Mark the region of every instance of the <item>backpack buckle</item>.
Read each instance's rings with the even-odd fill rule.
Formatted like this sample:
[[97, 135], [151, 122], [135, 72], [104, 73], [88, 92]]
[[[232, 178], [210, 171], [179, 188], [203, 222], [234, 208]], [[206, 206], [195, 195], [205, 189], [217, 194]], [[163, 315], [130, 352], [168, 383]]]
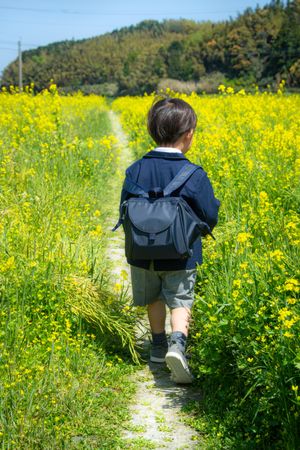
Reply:
[[156, 198], [163, 197], [163, 189], [161, 187], [158, 187], [154, 188], [148, 191], [149, 198]]

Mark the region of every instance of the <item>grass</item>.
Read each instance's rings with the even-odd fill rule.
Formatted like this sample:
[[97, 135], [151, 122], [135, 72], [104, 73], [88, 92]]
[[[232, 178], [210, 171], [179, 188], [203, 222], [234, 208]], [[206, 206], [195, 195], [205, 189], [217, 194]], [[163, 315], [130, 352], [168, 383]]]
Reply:
[[[122, 439], [122, 429], [128, 418], [128, 405], [135, 389], [129, 376], [136, 368], [138, 357], [134, 343], [134, 325], [139, 316], [129, 307], [127, 295], [120, 284], [111, 287], [110, 264], [104, 257], [110, 234], [105, 221], [116, 205], [111, 203], [112, 173], [119, 192], [123, 175], [118, 168], [120, 150], [110, 128], [105, 98], [91, 96], [59, 97], [54, 86], [39, 95], [2, 93], [0, 105], [0, 374], [0, 440], [3, 448], [33, 449], [38, 448], [155, 448], [155, 444], [141, 438], [125, 443]], [[219, 97], [183, 96], [197, 111], [200, 123], [188, 158], [206, 168], [222, 206], [215, 241], [205, 240], [205, 262], [198, 270], [190, 340], [191, 367], [204, 394], [202, 402], [192, 402], [187, 408], [193, 415], [189, 422], [207, 438], [207, 448], [248, 450], [261, 449], [293, 450], [299, 446], [300, 389], [299, 310], [299, 271], [296, 263], [299, 259], [299, 158], [297, 150], [299, 96], [277, 94], [233, 95], [225, 90]], [[139, 157], [152, 147], [145, 125], [145, 114], [153, 98], [149, 97], [116, 99], [112, 104], [113, 109], [121, 111], [123, 124], [128, 133], [135, 156]]]
[[[205, 239], [203, 243], [204, 264], [198, 266], [192, 321], [189, 338], [190, 365], [203, 394], [203, 401], [190, 404], [194, 415], [191, 422], [195, 428], [206, 435], [212, 449], [236, 449], [240, 450], [267, 449], [293, 450], [300, 447], [300, 358], [299, 335], [300, 328], [299, 277], [299, 236], [300, 163], [298, 139], [300, 130], [299, 113], [300, 95], [285, 95], [281, 88], [276, 95], [257, 92], [253, 95], [243, 91], [235, 94], [232, 88], [220, 87], [220, 94], [213, 96], [183, 95], [167, 90], [167, 95], [179, 97], [191, 104], [199, 118], [192, 146], [186, 156], [190, 161], [203, 167], [210, 179], [216, 196], [221, 202], [218, 227], [213, 231], [217, 241]], [[112, 104], [112, 108], [120, 113], [123, 126], [129, 137], [129, 143], [137, 159], [156, 146], [147, 133], [146, 116], [155, 96], [151, 96], [118, 98]]]
[[128, 379], [134, 368], [132, 360], [136, 355], [134, 346], [133, 323], [135, 317], [128, 306], [128, 299], [124, 293], [110, 284], [110, 267], [104, 256], [109, 236], [105, 223], [106, 217], [115, 206], [104, 200], [109, 196], [108, 183], [117, 168], [119, 150], [111, 131], [105, 99], [97, 97], [59, 97], [53, 87], [38, 96], [1, 94], [0, 113], [0, 184], [0, 279], [1, 283], [0, 300], [0, 441], [3, 448], [33, 449], [84, 448], [119, 448], [123, 424], [128, 415], [128, 403], [134, 392], [134, 384]]
[[133, 450], [141, 450], [139, 449], [148, 450], [156, 449], [158, 448], [156, 444], [154, 442], [144, 438], [139, 437], [137, 438], [129, 439], [125, 442], [123, 444], [122, 450], [127, 448]]

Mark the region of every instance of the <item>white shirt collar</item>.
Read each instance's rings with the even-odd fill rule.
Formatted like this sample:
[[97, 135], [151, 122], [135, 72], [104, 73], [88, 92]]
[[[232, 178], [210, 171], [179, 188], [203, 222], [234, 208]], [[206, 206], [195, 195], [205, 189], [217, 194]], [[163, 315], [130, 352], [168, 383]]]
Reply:
[[167, 147], [157, 147], [153, 150], [156, 151], [158, 151], [172, 153], [181, 153], [182, 155], [182, 151], [180, 149]]

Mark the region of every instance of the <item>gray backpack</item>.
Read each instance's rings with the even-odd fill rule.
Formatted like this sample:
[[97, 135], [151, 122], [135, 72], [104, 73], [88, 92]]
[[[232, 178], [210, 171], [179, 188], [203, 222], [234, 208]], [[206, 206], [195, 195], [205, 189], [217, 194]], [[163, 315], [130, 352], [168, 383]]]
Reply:
[[200, 220], [191, 208], [183, 198], [171, 196], [174, 191], [183, 185], [198, 167], [187, 162], [164, 189], [155, 188], [147, 192], [139, 185], [126, 177], [122, 188], [135, 196], [124, 201], [120, 206], [120, 217], [118, 222], [111, 231], [115, 231], [122, 223], [125, 235], [125, 254], [127, 258], [148, 260], [157, 259], [185, 259], [192, 256], [192, 246], [197, 237], [209, 234], [214, 238], [207, 223]]

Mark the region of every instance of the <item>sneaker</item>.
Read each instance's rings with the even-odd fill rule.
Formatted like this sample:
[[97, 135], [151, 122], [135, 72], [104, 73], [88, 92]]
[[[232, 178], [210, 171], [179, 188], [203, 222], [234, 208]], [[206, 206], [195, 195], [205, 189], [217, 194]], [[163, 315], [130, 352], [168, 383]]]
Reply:
[[181, 351], [176, 343], [175, 343], [170, 346], [165, 358], [167, 365], [171, 372], [171, 377], [174, 382], [181, 384], [190, 384], [193, 380], [193, 376], [189, 370], [187, 361], [185, 356], [183, 352]]
[[167, 354], [168, 348], [167, 346], [159, 345], [153, 345], [152, 343], [150, 351], [150, 361], [153, 362], [160, 363], [164, 363], [166, 354]]

